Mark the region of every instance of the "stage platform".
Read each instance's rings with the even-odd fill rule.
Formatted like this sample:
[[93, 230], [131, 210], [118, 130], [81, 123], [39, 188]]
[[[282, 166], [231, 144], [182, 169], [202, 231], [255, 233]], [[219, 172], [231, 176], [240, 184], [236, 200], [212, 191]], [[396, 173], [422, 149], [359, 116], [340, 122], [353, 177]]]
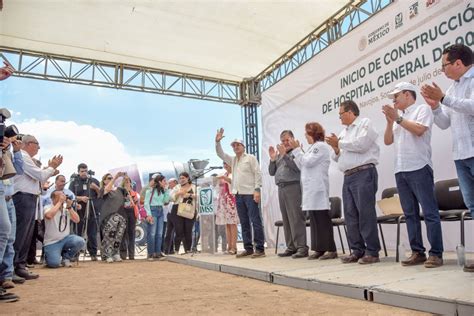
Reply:
[[280, 258], [273, 254], [271, 250], [267, 250], [267, 257], [258, 259], [244, 258], [238, 259], [234, 256], [222, 254], [191, 254], [168, 256], [169, 261], [260, 280], [277, 284], [321, 292], [341, 296], [422, 311], [446, 315], [474, 315], [474, 273], [464, 273], [456, 263], [454, 254], [445, 254], [445, 266], [434, 269], [427, 269], [422, 266], [404, 267], [395, 262], [394, 256], [381, 257], [381, 262], [373, 265], [343, 264], [338, 259], [325, 261], [287, 258]]

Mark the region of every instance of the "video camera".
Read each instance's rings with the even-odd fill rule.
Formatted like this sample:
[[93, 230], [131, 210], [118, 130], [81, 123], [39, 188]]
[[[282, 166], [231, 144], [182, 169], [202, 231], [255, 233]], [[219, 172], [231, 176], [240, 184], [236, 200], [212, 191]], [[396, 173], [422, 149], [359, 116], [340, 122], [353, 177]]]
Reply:
[[[6, 126], [5, 124], [5, 120], [11, 117], [11, 114], [9, 110], [5, 108], [1, 108], [3, 109], [0, 109], [0, 143], [3, 143], [4, 137], [6, 137], [10, 138], [18, 135], [19, 133], [17, 127], [14, 125]], [[2, 155], [2, 153], [0, 153], [0, 158]]]
[[[80, 178], [79, 174], [77, 173], [73, 173], [70, 177], [71, 181], [73, 181]], [[90, 178], [95, 175], [95, 172], [92, 170], [88, 170], [87, 173], [88, 177], [86, 178]]]

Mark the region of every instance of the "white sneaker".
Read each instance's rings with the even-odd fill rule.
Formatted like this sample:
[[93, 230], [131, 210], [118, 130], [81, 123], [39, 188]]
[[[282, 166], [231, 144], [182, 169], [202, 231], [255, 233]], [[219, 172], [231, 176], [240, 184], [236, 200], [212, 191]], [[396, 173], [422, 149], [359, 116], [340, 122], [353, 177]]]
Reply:
[[106, 260], [107, 263], [112, 263], [115, 261], [110, 257], [109, 256]]
[[122, 260], [119, 254], [114, 254], [112, 258], [114, 262], [122, 262]]
[[64, 259], [62, 263], [63, 266], [66, 267], [72, 267], [72, 264], [69, 259]]

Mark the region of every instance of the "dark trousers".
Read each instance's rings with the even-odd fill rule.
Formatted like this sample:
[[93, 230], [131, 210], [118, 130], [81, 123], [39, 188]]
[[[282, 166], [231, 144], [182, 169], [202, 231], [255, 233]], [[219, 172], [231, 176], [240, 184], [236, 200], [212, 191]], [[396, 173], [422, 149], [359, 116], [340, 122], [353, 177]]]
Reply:
[[301, 188], [300, 183], [290, 183], [288, 184], [280, 184], [278, 191], [279, 203], [282, 216], [284, 233], [287, 249], [289, 251], [294, 252], [298, 251], [302, 253], [307, 253], [308, 251], [306, 232], [306, 224], [305, 215], [301, 208]]
[[252, 194], [236, 194], [236, 205], [239, 218], [241, 224], [242, 232], [242, 237], [244, 244], [244, 248], [249, 252], [254, 252], [254, 246], [252, 242], [252, 226], [253, 228], [253, 241], [255, 244], [255, 250], [263, 252], [264, 250], [264, 234], [262, 220], [258, 204], [254, 200]]
[[378, 236], [377, 219], [375, 204], [375, 197], [378, 186], [378, 175], [376, 167], [362, 170], [348, 176], [344, 176], [343, 192], [344, 215], [347, 228], [349, 245], [354, 255], [358, 257], [369, 255], [377, 257], [381, 248]]
[[329, 215], [329, 210], [312, 210], [307, 212], [309, 216], [310, 221], [311, 241], [311, 250], [318, 252], [335, 252], [336, 250], [333, 233], [333, 227], [331, 219]]
[[36, 212], [37, 196], [32, 194], [19, 192], [12, 196], [16, 211], [17, 223], [16, 236], [14, 244], [15, 255], [14, 262], [15, 270], [26, 269], [26, 262], [34, 230], [34, 225]]
[[[194, 219], [190, 219], [186, 218], [176, 215], [174, 223], [175, 227], [175, 232], [176, 234], [174, 244], [176, 253], [178, 252], [182, 241], [186, 252], [191, 251], [192, 243], [192, 236], [194, 223]], [[176, 207], [177, 209], [177, 204]]]
[[[28, 264], [32, 264], [35, 262], [37, 253], [37, 241], [44, 242], [44, 219], [43, 221], [39, 221], [35, 220], [34, 223], [34, 230], [32, 235], [32, 239], [30, 245], [27, 257], [27, 262]], [[42, 254], [43, 256], [43, 251]]]
[[77, 225], [76, 234], [85, 238], [87, 234], [87, 250], [91, 256], [96, 256], [98, 247], [97, 242], [97, 236], [98, 230], [97, 223], [99, 220], [99, 210], [92, 207], [93, 203], [91, 201], [90, 205], [87, 224], [87, 232], [84, 232], [86, 211], [87, 211], [87, 204], [81, 203], [82, 209], [77, 211], [80, 217], [80, 221]]
[[129, 259], [134, 259], [135, 249], [135, 232], [136, 220], [133, 208], [132, 210], [127, 209], [124, 216], [127, 222], [125, 231], [120, 247], [120, 255], [123, 260], [128, 256]]
[[427, 165], [421, 169], [409, 172], [400, 172], [395, 174], [396, 182], [402, 208], [406, 219], [406, 223], [411, 250], [420, 253], [425, 253], [425, 248], [423, 245], [420, 212], [419, 205], [421, 205], [427, 230], [427, 236], [431, 246], [429, 254], [435, 256], [442, 257], [443, 249], [442, 231], [441, 227], [439, 211], [434, 191], [434, 186], [433, 171], [429, 165]]
[[174, 251], [174, 240], [175, 232], [174, 223], [175, 219], [173, 218], [177, 216], [177, 215], [170, 212], [167, 216], [166, 230], [163, 249], [165, 254], [168, 254]]

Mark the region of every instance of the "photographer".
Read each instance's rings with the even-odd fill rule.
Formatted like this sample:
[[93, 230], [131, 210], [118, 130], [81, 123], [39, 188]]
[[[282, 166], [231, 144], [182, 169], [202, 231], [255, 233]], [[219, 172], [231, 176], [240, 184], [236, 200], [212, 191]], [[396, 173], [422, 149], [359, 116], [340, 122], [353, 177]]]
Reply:
[[73, 207], [74, 202], [71, 197], [67, 197], [62, 191], [54, 191], [51, 194], [52, 204], [45, 207], [45, 225], [44, 248], [46, 265], [51, 268], [56, 268], [62, 265], [66, 267], [71, 267], [71, 261], [79, 252], [84, 247], [85, 243], [83, 238], [76, 235], [70, 234], [70, 220], [77, 224], [80, 219]]
[[114, 186], [116, 180], [127, 175], [123, 172], [118, 172], [114, 177], [109, 173], [103, 176], [101, 183], [100, 196], [103, 200], [102, 209], [100, 216], [100, 226], [102, 234], [101, 249], [101, 258], [108, 263], [117, 262], [121, 262], [122, 260], [119, 253], [120, 251], [120, 246], [127, 224], [124, 206], [128, 195], [126, 189], [120, 187], [118, 188]]
[[[77, 209], [80, 217], [80, 221], [76, 226], [75, 234], [82, 236], [87, 233], [87, 249], [90, 255], [92, 261], [97, 261], [97, 244], [98, 220], [100, 216], [100, 202], [98, 202], [98, 198], [100, 191], [100, 182], [91, 176], [95, 173], [87, 168], [89, 167], [84, 163], [80, 163], [77, 168], [78, 174], [72, 176], [71, 182], [69, 188], [75, 195], [78, 202], [81, 207]], [[87, 232], [84, 229], [87, 219]], [[89, 203], [89, 209], [86, 207]]]

